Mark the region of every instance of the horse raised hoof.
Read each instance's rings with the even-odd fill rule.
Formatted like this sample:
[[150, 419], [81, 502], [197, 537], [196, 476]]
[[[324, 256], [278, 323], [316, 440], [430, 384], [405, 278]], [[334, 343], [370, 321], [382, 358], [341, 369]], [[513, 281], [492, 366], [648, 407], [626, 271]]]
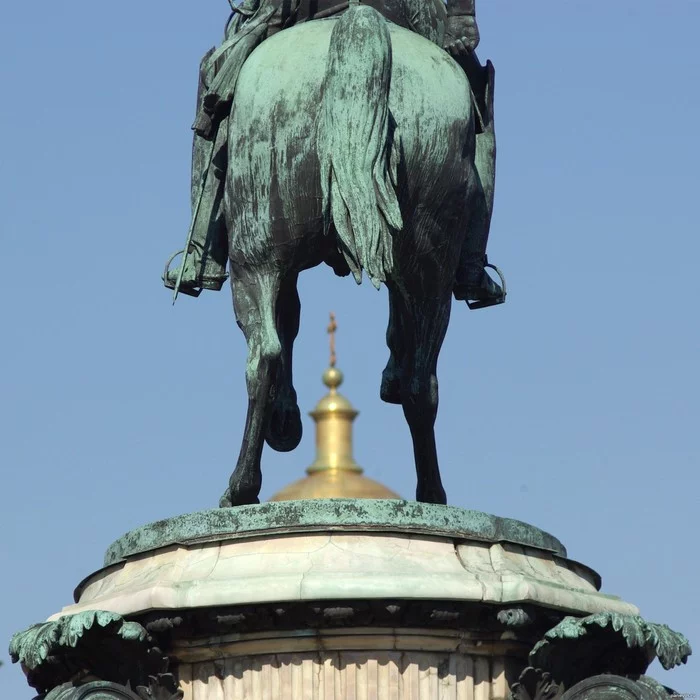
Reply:
[[296, 402], [275, 405], [266, 435], [266, 442], [272, 449], [278, 452], [290, 452], [298, 447], [302, 439], [303, 429], [300, 410]]
[[[506, 280], [503, 274], [499, 268], [491, 264], [486, 264], [477, 282], [461, 285], [455, 287], [454, 294], [456, 299], [466, 301], [469, 309], [474, 310], [485, 308], [505, 303], [507, 294]], [[494, 281], [486, 271], [486, 268], [494, 269], [500, 279], [500, 284]]]
[[388, 404], [402, 405], [401, 394], [400, 377], [396, 369], [395, 361], [392, 354], [392, 356], [382, 374], [380, 393], [381, 400]]
[[400, 382], [398, 378], [390, 378], [383, 374], [380, 391], [380, 399], [386, 403], [398, 405], [402, 404], [401, 397]]

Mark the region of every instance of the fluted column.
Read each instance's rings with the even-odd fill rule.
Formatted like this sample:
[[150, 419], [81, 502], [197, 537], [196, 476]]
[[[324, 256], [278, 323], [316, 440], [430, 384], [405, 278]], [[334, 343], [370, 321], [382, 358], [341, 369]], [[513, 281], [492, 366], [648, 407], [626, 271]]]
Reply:
[[509, 690], [506, 674], [507, 658], [454, 653], [337, 651], [315, 654], [281, 654], [234, 657], [215, 661], [180, 665], [180, 678], [185, 700], [506, 700]]

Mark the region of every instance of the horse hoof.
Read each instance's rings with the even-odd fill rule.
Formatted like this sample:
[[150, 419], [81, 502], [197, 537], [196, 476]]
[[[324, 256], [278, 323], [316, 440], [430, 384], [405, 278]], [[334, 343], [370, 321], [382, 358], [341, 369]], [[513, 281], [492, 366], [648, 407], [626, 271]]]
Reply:
[[303, 432], [303, 428], [299, 406], [295, 403], [292, 405], [281, 406], [274, 409], [266, 435], [266, 442], [272, 449], [278, 452], [288, 452], [292, 451], [298, 447], [301, 441]]
[[247, 482], [234, 480], [230, 482], [229, 486], [220, 500], [220, 507], [225, 508], [249, 505], [260, 504], [259, 495], [261, 488], [261, 480], [257, 479], [253, 479]]
[[385, 371], [382, 376], [382, 379], [380, 393], [381, 400], [390, 404], [401, 404], [401, 398], [400, 383], [398, 377], [389, 374]]
[[260, 503], [258, 496], [232, 496], [228, 490], [221, 498], [219, 502], [219, 508], [228, 508], [247, 505], [255, 505]]
[[233, 506], [229, 490], [227, 490], [221, 498], [219, 502], [219, 508], [229, 508]]
[[425, 503], [443, 505], [447, 505], [447, 499], [445, 491], [442, 487], [435, 489], [422, 489], [419, 487], [416, 493], [416, 499], [418, 502]]
[[257, 505], [261, 502], [257, 496], [244, 497], [246, 496], [242, 496], [234, 499], [232, 506], [234, 507], [250, 505]]

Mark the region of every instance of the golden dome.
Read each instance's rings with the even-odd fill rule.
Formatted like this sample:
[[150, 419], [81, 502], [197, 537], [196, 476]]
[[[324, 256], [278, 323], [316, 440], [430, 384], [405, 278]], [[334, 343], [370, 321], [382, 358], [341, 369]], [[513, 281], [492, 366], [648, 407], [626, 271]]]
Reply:
[[328, 329], [331, 336], [331, 366], [323, 373], [323, 382], [331, 391], [320, 400], [315, 409], [310, 414], [316, 424], [316, 459], [308, 469], [306, 477], [284, 488], [269, 500], [278, 501], [341, 498], [372, 499], [400, 499], [400, 496], [381, 484], [364, 476], [363, 470], [355, 461], [353, 456], [352, 433], [353, 422], [359, 414], [348, 400], [337, 391], [344, 381], [343, 373], [336, 367], [335, 340], [336, 325], [335, 318], [331, 313], [331, 324]]

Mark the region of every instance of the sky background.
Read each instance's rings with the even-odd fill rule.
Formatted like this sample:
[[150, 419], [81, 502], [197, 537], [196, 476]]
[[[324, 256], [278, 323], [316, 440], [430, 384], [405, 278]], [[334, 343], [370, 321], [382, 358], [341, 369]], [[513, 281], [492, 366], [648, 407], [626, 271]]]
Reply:
[[[698, 527], [698, 276], [700, 1], [481, 0], [477, 5], [482, 35], [481, 58], [491, 57], [497, 68], [498, 186], [489, 257], [507, 273], [510, 295], [504, 307], [474, 313], [457, 303], [439, 365], [441, 403], [436, 432], [449, 503], [524, 520], [559, 536], [573, 557], [602, 573], [604, 589], [637, 604], [645, 617], [684, 632], [700, 651]], [[220, 38], [228, 12], [225, 0], [125, 0], [117, 5], [85, 0], [4, 3], [0, 22], [1, 156], [0, 178], [0, 461], [1, 469], [0, 696], [31, 699], [32, 693], [4, 651], [12, 633], [44, 619], [72, 601], [73, 587], [100, 566], [106, 546], [128, 530], [157, 519], [216, 506], [238, 453], [246, 406], [243, 338], [235, 324], [228, 291], [182, 299], [173, 310], [159, 279], [167, 256], [183, 244], [188, 224], [190, 139], [199, 59]], [[373, 476], [411, 499], [416, 483], [409, 434], [400, 409], [379, 402], [379, 380], [385, 361], [386, 294], [318, 268], [301, 276], [302, 328], [296, 348], [296, 382], [302, 411], [310, 411], [324, 392], [319, 378], [328, 361], [326, 326], [330, 309], [339, 316], [338, 361], [346, 376], [345, 393], [362, 412], [356, 424], [356, 458]], [[264, 451], [264, 498], [300, 476], [313, 459], [313, 429], [308, 417], [304, 442], [292, 455]], [[670, 674], [655, 665], [653, 675], [681, 691], [700, 694], [700, 657]]]

